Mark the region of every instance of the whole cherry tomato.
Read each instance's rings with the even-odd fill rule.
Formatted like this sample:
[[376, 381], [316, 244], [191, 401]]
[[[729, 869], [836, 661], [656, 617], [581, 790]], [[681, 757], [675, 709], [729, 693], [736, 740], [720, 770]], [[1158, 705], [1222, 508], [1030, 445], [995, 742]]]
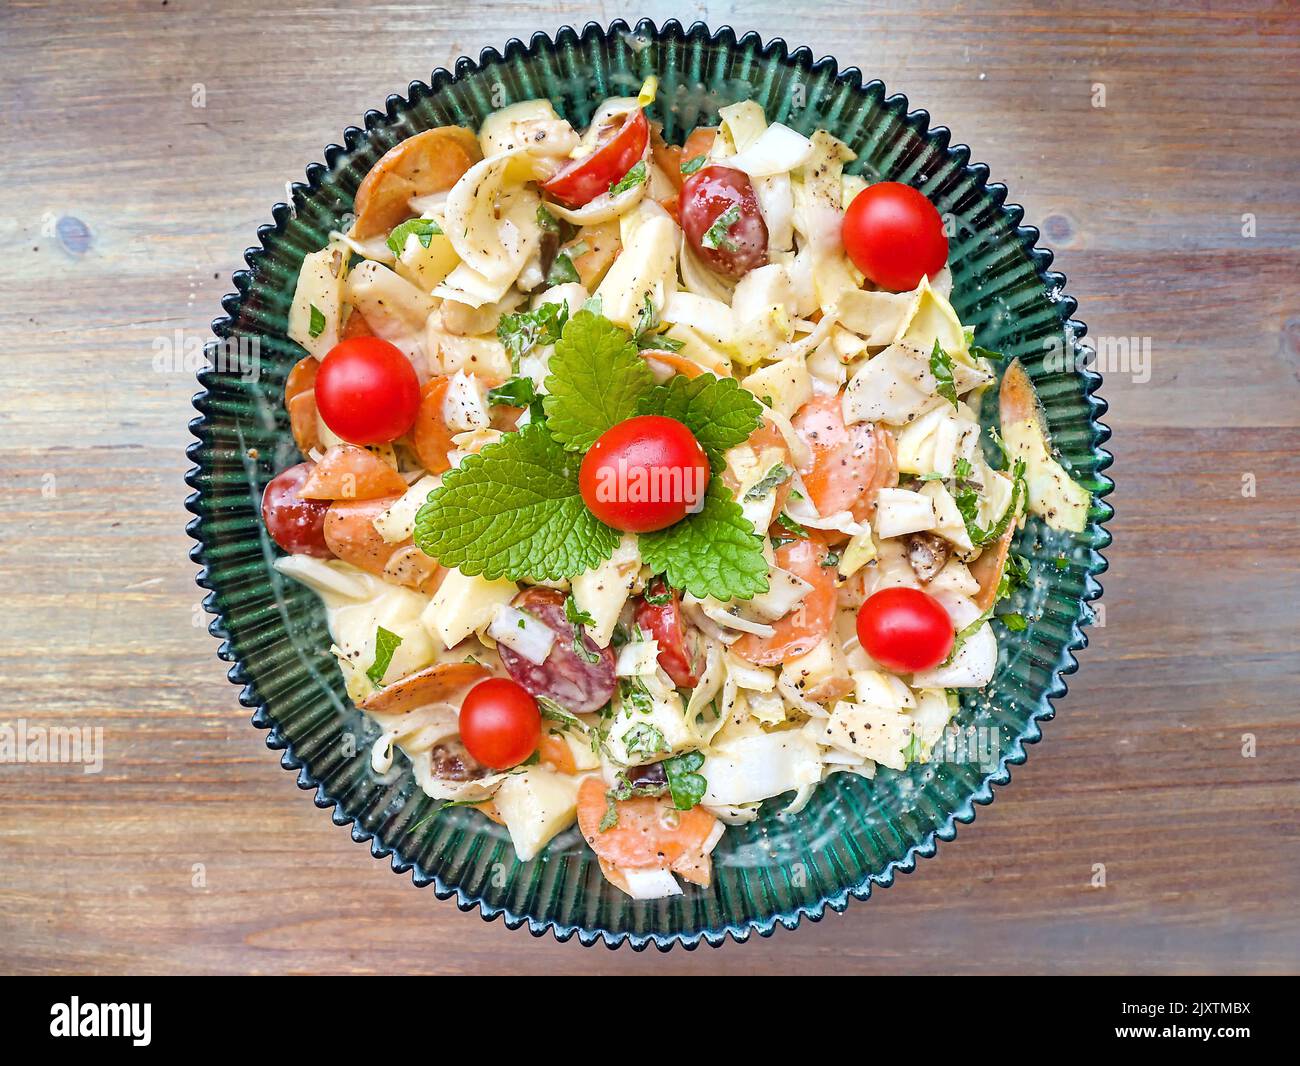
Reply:
[[472, 757], [491, 769], [502, 770], [515, 766], [527, 759], [536, 751], [541, 739], [541, 718], [536, 700], [522, 686], [507, 678], [490, 678], [478, 683], [466, 694], [459, 713], [460, 738]]
[[947, 262], [949, 244], [939, 212], [924, 194], [909, 186], [893, 182], [882, 182], [868, 187], [856, 196], [846, 211], [842, 226], [842, 239], [846, 252], [857, 267], [877, 286], [899, 292], [915, 288], [924, 276], [934, 277]]
[[742, 171], [722, 165], [704, 166], [684, 182], [680, 199], [680, 217], [683, 230], [694, 251], [710, 269], [724, 276], [737, 279], [767, 262], [768, 232], [749, 177]]
[[268, 482], [264, 490], [261, 505], [262, 520], [275, 543], [290, 554], [302, 554], [325, 558], [334, 557], [324, 538], [323, 525], [330, 501], [326, 499], [304, 499], [297, 493], [314, 469], [315, 463], [304, 462], [285, 469]]
[[568, 208], [579, 208], [611, 189], [644, 155], [650, 136], [649, 124], [642, 109], [637, 109], [628, 114], [622, 126], [591, 154], [568, 164], [542, 185], [543, 192]]
[[688, 428], [677, 420], [656, 414], [631, 418], [609, 429], [595, 442], [582, 461], [579, 480], [582, 497], [588, 508], [604, 523], [625, 532], [650, 532], [668, 527], [700, 507], [709, 478], [708, 458]]
[[940, 602], [920, 589], [896, 586], [873, 593], [860, 608], [857, 620], [857, 630], [860, 642], [869, 656], [886, 669], [898, 673], [912, 673], [938, 666], [950, 654], [955, 638], [953, 623]]
[[394, 345], [377, 336], [349, 338], [334, 346], [321, 363], [316, 375], [315, 392], [318, 411], [327, 427], [344, 440], [359, 445], [388, 443], [404, 435], [415, 421], [421, 399], [419, 381], [410, 360]]
[[678, 592], [670, 588], [663, 579], [657, 577], [648, 584], [644, 597], [637, 607], [635, 616], [637, 625], [657, 641], [658, 649], [657, 661], [678, 688], [693, 688], [699, 680], [696, 657], [688, 647], [688, 629], [682, 614]]

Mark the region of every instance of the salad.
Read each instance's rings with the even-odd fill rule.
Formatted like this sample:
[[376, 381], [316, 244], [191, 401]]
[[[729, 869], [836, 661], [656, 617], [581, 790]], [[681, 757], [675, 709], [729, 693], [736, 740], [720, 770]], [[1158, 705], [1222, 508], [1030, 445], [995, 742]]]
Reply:
[[[367, 757], [385, 775], [401, 750], [437, 807], [470, 806], [506, 828], [520, 861], [532, 858], [575, 822], [608, 881], [635, 898], [661, 898], [711, 883], [711, 854], [727, 826], [748, 822], [774, 797], [794, 816], [831, 773], [873, 774], [930, 760], [963, 690], [990, 682], [1003, 638], [1026, 625], [996, 605], [1027, 571], [1013, 544], [1028, 512], [1057, 529], [1083, 530], [1091, 499], [1054, 457], [1039, 403], [1023, 367], [979, 346], [951, 308], [945, 222], [920, 191], [845, 173], [854, 153], [824, 130], [805, 136], [742, 101], [671, 146], [652, 117], [658, 82], [651, 77], [636, 97], [606, 99], [581, 131], [539, 99], [493, 112], [479, 129], [435, 128], [400, 141], [364, 177], [345, 227], [302, 261], [287, 334], [306, 351], [284, 386], [289, 423], [303, 459], [269, 481], [261, 505], [280, 571], [319, 593], [348, 695], [382, 730]], [[997, 388], [1001, 433], [981, 434], [980, 402]]]

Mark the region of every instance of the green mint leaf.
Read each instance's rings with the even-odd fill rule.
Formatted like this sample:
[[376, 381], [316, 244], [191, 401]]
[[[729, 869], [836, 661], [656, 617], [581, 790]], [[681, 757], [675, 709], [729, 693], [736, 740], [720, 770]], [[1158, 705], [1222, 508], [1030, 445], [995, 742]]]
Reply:
[[808, 531], [801, 525], [784, 512], [780, 512], [773, 523], [778, 526], [784, 531], [771, 535], [771, 540], [774, 547], [779, 547], [784, 544], [795, 541], [809, 538]]
[[745, 493], [744, 500], [750, 502], [761, 500], [790, 477], [795, 472], [781, 463], [777, 463], [770, 468], [766, 474]]
[[569, 319], [550, 359], [544, 404], [548, 427], [558, 441], [571, 450], [586, 450], [607, 430], [637, 413], [637, 404], [653, 387], [653, 376], [626, 332], [611, 322], [584, 310]]
[[419, 218], [404, 222], [390, 232], [386, 242], [391, 251], [397, 256], [402, 256], [408, 238], [411, 234], [415, 234], [424, 248], [429, 248], [432, 236], [443, 234], [442, 229], [434, 220]]
[[565, 619], [573, 626], [572, 648], [579, 657], [590, 664], [600, 663], [601, 659], [599, 652], [586, 647], [585, 626], [596, 624], [594, 618], [587, 612], [579, 608], [571, 594], [566, 597], [564, 604]]
[[400, 636], [378, 625], [376, 632], [375, 651], [374, 661], [365, 673], [375, 685], [381, 685], [383, 677], [390, 665], [395, 651], [403, 642]]
[[981, 347], [972, 345], [969, 349], [969, 354], [974, 358], [979, 359], [981, 358], [996, 362], [1001, 362], [1007, 358], [1006, 354]]
[[319, 336], [324, 331], [326, 324], [326, 320], [324, 315], [316, 305], [311, 304], [310, 309], [309, 332], [310, 337], [314, 339]]
[[910, 737], [906, 746], [900, 751], [907, 765], [924, 760], [926, 754], [924, 746], [915, 730]]
[[937, 382], [937, 393], [951, 403], [954, 407], [958, 407], [958, 399], [952, 371], [952, 361], [936, 339], [930, 358], [930, 370]]
[[558, 232], [560, 228], [559, 222], [556, 218], [547, 208], [544, 204], [539, 204], [536, 214], [536, 222], [543, 231], [552, 232]]
[[650, 756], [670, 750], [662, 731], [657, 727], [644, 722], [639, 722], [631, 727], [624, 735], [624, 745], [628, 754]]
[[698, 772], [704, 762], [704, 756], [699, 750], [680, 754], [664, 760], [663, 764], [671, 796], [675, 807], [680, 810], [689, 810], [701, 801], [708, 787], [706, 779]]
[[684, 347], [684, 342], [661, 333], [655, 333], [638, 337], [636, 341], [639, 350], [646, 351], [664, 351], [676, 353]]
[[645, 161], [641, 159], [620, 179], [611, 185], [609, 191], [613, 195], [617, 195], [645, 182], [647, 178], [647, 169]]
[[702, 154], [684, 161], [680, 165], [680, 172], [684, 175], [688, 176], [695, 173], [705, 165], [707, 157]]
[[739, 386], [734, 378], [721, 378], [705, 373], [691, 379], [678, 374], [665, 385], [655, 387], [640, 403], [637, 413], [664, 415], [686, 424], [705, 452], [715, 473], [725, 467], [724, 453], [730, 448], [744, 442], [762, 422], [762, 407], [754, 396]]
[[639, 677], [620, 678], [618, 684], [619, 697], [623, 706], [635, 712], [648, 715], [653, 712], [653, 699], [649, 690], [643, 681]]
[[738, 245], [728, 236], [730, 228], [740, 219], [740, 207], [738, 203], [733, 203], [719, 214], [703, 235], [700, 242], [703, 247], [728, 251], [737, 251]]
[[569, 317], [568, 303], [546, 303], [533, 310], [502, 316], [497, 328], [497, 336], [510, 356], [513, 370], [517, 375], [520, 359], [536, 346], [556, 344]]
[[458, 468], [449, 471], [416, 516], [414, 543], [444, 566], [459, 568], [463, 574], [515, 580], [526, 578], [554, 580], [578, 575], [610, 558], [621, 536], [596, 518], [584, 505], [578, 485], [579, 457], [565, 451], [541, 423], [533, 423], [466, 458]]
[[546, 278], [547, 286], [554, 286], [562, 284], [580, 282], [580, 276], [574, 265], [569, 253], [561, 251], [556, 254]]
[[490, 404], [517, 407], [527, 407], [537, 396], [534, 384], [531, 378], [523, 376], [515, 376], [499, 386], [489, 389], [487, 396]]
[[653, 572], [664, 573], [671, 586], [688, 591], [698, 597], [712, 596], [722, 601], [750, 598], [768, 589], [767, 566], [761, 539], [719, 478], [715, 476], [710, 482], [701, 511], [663, 530], [640, 535], [639, 543], [643, 561]]

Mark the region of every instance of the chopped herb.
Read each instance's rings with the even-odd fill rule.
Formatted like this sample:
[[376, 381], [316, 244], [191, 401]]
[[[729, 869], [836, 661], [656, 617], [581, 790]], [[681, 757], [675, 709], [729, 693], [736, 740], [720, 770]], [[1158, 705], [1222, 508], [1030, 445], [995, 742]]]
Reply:
[[974, 358], [981, 359], [987, 359], [992, 361], [999, 362], [1005, 359], [1006, 355], [1002, 353], [978, 346], [971, 346], [968, 353]]
[[565, 619], [574, 627], [572, 646], [575, 653], [589, 664], [599, 663], [601, 659], [599, 652], [589, 650], [586, 645], [585, 626], [593, 626], [597, 623], [591, 614], [579, 608], [571, 594], [566, 597], [564, 604]]
[[612, 195], [617, 195], [645, 182], [647, 178], [647, 169], [645, 161], [641, 159], [620, 179], [615, 183], [611, 184], [609, 191]]
[[430, 248], [432, 236], [442, 234], [443, 230], [434, 220], [419, 218], [404, 222], [390, 232], [386, 242], [393, 254], [400, 257], [403, 253], [409, 236], [413, 233], [425, 249]]
[[778, 486], [791, 477], [794, 471], [781, 463], [777, 463], [770, 468], [766, 474], [745, 493], [744, 498], [745, 502], [752, 502], [764, 498]]
[[516, 407], [527, 407], [539, 398], [533, 380], [526, 376], [515, 376], [499, 386], [489, 389], [487, 396], [489, 404]]
[[628, 754], [650, 756], [670, 750], [662, 731], [657, 727], [645, 722], [638, 722], [625, 732], [623, 739], [625, 748]]
[[695, 173], [705, 165], [707, 157], [702, 154], [683, 161], [680, 165], [680, 172], [684, 175], [688, 176]]
[[925, 758], [926, 752], [918, 734], [913, 731], [906, 746], [902, 750], [902, 754], [906, 764], [910, 764], [921, 761]]
[[579, 282], [580, 277], [569, 255], [565, 252], [558, 252], [554, 260], [546, 279], [546, 283], [551, 286]]
[[560, 228], [559, 222], [556, 218], [547, 208], [544, 204], [539, 204], [536, 214], [536, 219], [537, 223], [542, 230], [549, 232], [558, 232]]
[[819, 564], [824, 567], [834, 567], [839, 565], [842, 557], [840, 553], [832, 549], [828, 549], [825, 559]]
[[671, 796], [675, 807], [680, 810], [689, 810], [701, 801], [708, 787], [706, 779], [698, 772], [704, 762], [704, 756], [699, 750], [680, 754], [665, 760], [663, 764]]
[[1069, 564], [1069, 561], [1065, 555], [1059, 555], [1054, 558], [1053, 563], [1055, 567], [1058, 571], [1062, 571], [1068, 568]]
[[728, 235], [731, 226], [740, 220], [740, 207], [738, 203], [733, 203], [718, 215], [706, 231], [700, 241], [701, 245], [706, 248], [733, 252], [737, 250], [738, 246]]
[[400, 636], [378, 625], [376, 632], [374, 660], [366, 672], [371, 681], [376, 685], [381, 685], [383, 677], [390, 665], [395, 651], [403, 642]]
[[313, 339], [321, 335], [325, 328], [326, 324], [326, 320], [324, 315], [316, 305], [310, 304], [309, 336]]
[[777, 516], [774, 523], [787, 532], [772, 534], [771, 539], [774, 547], [779, 547], [784, 544], [800, 539], [807, 539], [809, 535], [807, 530], [784, 512]]
[[644, 682], [638, 677], [621, 678], [618, 683], [619, 698], [624, 707], [641, 714], [650, 714], [653, 710], [653, 697]]
[[662, 578], [656, 578], [647, 584], [643, 596], [645, 603], [656, 606], [663, 606], [672, 602], [673, 596], [672, 590]]
[[519, 360], [537, 345], [551, 345], [557, 343], [569, 318], [568, 303], [551, 303], [543, 304], [534, 310], [503, 316], [497, 328], [497, 336], [510, 356], [513, 372], [519, 373]]
[[1021, 632], [1027, 629], [1028, 623], [1024, 617], [1018, 613], [1007, 613], [996, 616], [1011, 632]]
[[950, 402], [956, 408], [959, 402], [952, 370], [952, 360], [936, 339], [930, 358], [930, 370], [937, 382], [937, 391], [939, 395]]

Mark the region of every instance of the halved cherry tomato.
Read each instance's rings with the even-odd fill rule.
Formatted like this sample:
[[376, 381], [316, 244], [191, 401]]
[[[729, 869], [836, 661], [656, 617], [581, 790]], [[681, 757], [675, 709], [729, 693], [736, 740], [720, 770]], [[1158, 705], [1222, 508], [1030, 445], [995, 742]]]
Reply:
[[336, 344], [322, 361], [315, 380], [316, 403], [321, 416], [327, 426], [342, 439], [360, 445], [390, 442], [405, 434], [415, 420], [420, 402], [419, 381], [409, 359], [394, 345], [377, 337], [356, 337]]
[[756, 664], [770, 666], [809, 652], [828, 636], [834, 620], [836, 593], [834, 582], [835, 568], [828, 564], [827, 546], [817, 533], [813, 533], [807, 538], [800, 538], [783, 544], [775, 553], [776, 565], [809, 582], [813, 586], [802, 601], [784, 617], [772, 623], [775, 633], [768, 638], [746, 633], [732, 645], [732, 650], [743, 659]]
[[616, 133], [584, 158], [572, 161], [541, 186], [543, 191], [553, 199], [570, 208], [579, 208], [607, 191], [625, 175], [643, 157], [649, 138], [649, 124], [642, 109], [638, 108], [628, 114], [623, 124]]
[[269, 481], [264, 490], [261, 505], [262, 519], [272, 539], [286, 552], [326, 558], [332, 557], [333, 553], [327, 543], [323, 529], [329, 501], [305, 498], [299, 492], [311, 475], [315, 464], [306, 461], [287, 468]]
[[460, 708], [459, 725], [461, 739], [471, 756], [486, 766], [499, 770], [508, 769], [526, 760], [537, 750], [541, 737], [541, 719], [536, 700], [516, 682], [505, 678], [490, 678], [477, 684], [467, 694]]
[[742, 171], [721, 164], [704, 167], [686, 179], [682, 189], [680, 215], [683, 230], [694, 251], [709, 268], [726, 277], [736, 279], [767, 262], [768, 233], [749, 176]]
[[407, 487], [405, 479], [390, 465], [366, 449], [347, 444], [332, 446], [321, 458], [299, 491], [304, 498], [332, 500], [363, 500], [403, 493]]
[[577, 814], [580, 830], [592, 850], [602, 859], [617, 866], [632, 869], [669, 868], [684, 856], [702, 855], [704, 846], [716, 823], [714, 817], [699, 806], [678, 812], [666, 798], [638, 797], [616, 801], [618, 820], [616, 825], [603, 831], [599, 828], [608, 810], [605, 784], [598, 775], [584, 779], [578, 794]]
[[444, 419], [444, 399], [451, 379], [445, 375], [431, 378], [422, 388], [420, 402], [414, 424], [411, 431], [411, 441], [421, 465], [431, 474], [441, 474], [451, 467], [447, 456], [454, 446], [451, 433]]
[[[692, 688], [699, 682], [698, 661], [694, 648], [688, 647], [688, 642], [694, 644], [681, 611], [679, 594], [676, 590], [670, 589], [662, 578], [654, 578], [646, 589], [646, 596], [638, 604], [635, 617], [638, 626], [656, 640], [658, 645], [657, 661], [679, 688]], [[664, 601], [652, 604], [651, 599]]]
[[813, 398], [801, 408], [792, 420], [793, 428], [808, 446], [812, 459], [800, 471], [806, 488], [819, 513], [825, 515], [847, 510], [858, 520], [868, 517], [874, 508], [878, 489], [897, 484], [898, 474], [891, 437], [885, 429], [866, 422], [845, 427], [841, 394], [829, 394]]
[[932, 668], [943, 662], [952, 649], [956, 634], [950, 617], [940, 602], [921, 590], [905, 587], [893, 587], [873, 593], [860, 608], [857, 620], [857, 632], [863, 648], [869, 656], [886, 669], [898, 673], [911, 673]]
[[936, 208], [924, 194], [909, 186], [894, 182], [882, 182], [868, 187], [856, 196], [846, 211], [842, 226], [842, 239], [846, 252], [857, 267], [877, 286], [899, 292], [916, 288], [923, 276], [934, 277], [946, 264], [949, 245], [942, 220]]
[[677, 420], [656, 414], [633, 417], [611, 428], [599, 438], [583, 458], [579, 477], [582, 499], [597, 518], [616, 529], [628, 532], [648, 532], [669, 527], [699, 506], [708, 483], [709, 467], [707, 456], [687, 427]]

